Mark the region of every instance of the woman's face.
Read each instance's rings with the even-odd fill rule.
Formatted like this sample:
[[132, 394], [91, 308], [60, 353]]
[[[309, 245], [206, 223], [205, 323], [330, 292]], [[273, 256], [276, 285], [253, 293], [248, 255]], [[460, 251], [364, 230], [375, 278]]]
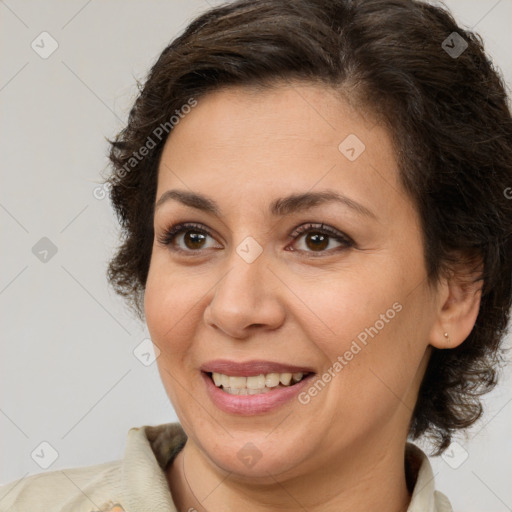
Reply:
[[[419, 383], [426, 367], [429, 341], [435, 323], [438, 298], [427, 284], [418, 214], [398, 181], [397, 166], [388, 132], [364, 117], [324, 86], [297, 84], [259, 91], [233, 87], [204, 96], [174, 128], [165, 145], [159, 169], [154, 220], [155, 237], [145, 296], [145, 313], [151, 337], [161, 353], [157, 360], [164, 386], [182, 424], [198, 454], [208, 464], [242, 477], [299, 475], [361, 457], [363, 453], [383, 453], [392, 446], [403, 449]], [[171, 189], [204, 200], [180, 200], [178, 195], [160, 201]], [[164, 240], [168, 229], [180, 223], [193, 223], [182, 231]], [[238, 391], [216, 388], [208, 373], [215, 371], [217, 382]], [[339, 196], [339, 200], [308, 197], [320, 193]], [[310, 375], [296, 384], [293, 375], [302, 372]]]

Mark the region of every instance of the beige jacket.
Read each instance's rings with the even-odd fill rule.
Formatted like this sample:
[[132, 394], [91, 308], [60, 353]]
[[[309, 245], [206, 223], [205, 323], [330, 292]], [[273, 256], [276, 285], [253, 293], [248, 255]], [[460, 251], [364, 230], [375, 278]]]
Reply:
[[[185, 444], [187, 437], [179, 423], [169, 423], [156, 426], [145, 426], [129, 429], [124, 459], [90, 466], [44, 472], [13, 481], [0, 487], [0, 512], [177, 512], [167, 482], [164, 470]], [[434, 477], [428, 457], [415, 445], [407, 442], [406, 453], [407, 468], [413, 475], [419, 467], [408, 512], [454, 512], [448, 499], [434, 487]]]

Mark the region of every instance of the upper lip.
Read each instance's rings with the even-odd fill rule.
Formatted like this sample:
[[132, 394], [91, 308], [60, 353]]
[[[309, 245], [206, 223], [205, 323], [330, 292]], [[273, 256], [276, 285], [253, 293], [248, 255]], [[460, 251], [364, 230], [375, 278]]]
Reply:
[[243, 376], [247, 377], [271, 373], [314, 373], [312, 368], [304, 366], [299, 366], [271, 361], [259, 360], [252, 360], [244, 362], [240, 362], [223, 359], [217, 359], [204, 364], [199, 368], [204, 372], [212, 372], [235, 376]]

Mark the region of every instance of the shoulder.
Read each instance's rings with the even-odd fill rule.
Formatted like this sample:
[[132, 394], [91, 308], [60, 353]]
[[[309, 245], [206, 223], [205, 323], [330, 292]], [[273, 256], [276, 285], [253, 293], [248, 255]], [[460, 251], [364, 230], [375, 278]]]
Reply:
[[411, 498], [407, 512], [423, 512], [427, 511], [436, 512], [453, 512], [452, 506], [448, 498], [435, 487], [435, 480], [431, 464], [426, 454], [417, 446], [409, 442], [406, 444], [405, 459], [406, 478]]
[[0, 512], [117, 512], [145, 510], [175, 512], [164, 470], [185, 444], [187, 437], [179, 423], [169, 423], [153, 426], [132, 427], [127, 434], [125, 453], [122, 459], [89, 466], [61, 469], [23, 477], [0, 487]]
[[449, 500], [446, 495], [441, 492], [437, 490], [435, 491], [434, 492], [434, 498], [437, 512], [453, 512], [453, 509], [451, 504]]
[[123, 509], [115, 509], [116, 504], [111, 502], [111, 496], [121, 495], [121, 460], [94, 465], [50, 471], [24, 477], [0, 486], [0, 512], [37, 512], [60, 511], [87, 512], [106, 511], [119, 512]]

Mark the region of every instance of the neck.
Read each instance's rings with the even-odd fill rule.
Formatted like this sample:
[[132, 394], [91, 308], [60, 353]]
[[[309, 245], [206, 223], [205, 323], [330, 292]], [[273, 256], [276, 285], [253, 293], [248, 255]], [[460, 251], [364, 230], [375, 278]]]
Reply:
[[[269, 476], [265, 481], [242, 478], [218, 468], [202, 454], [189, 438], [183, 449], [176, 457], [167, 472], [168, 483], [175, 503], [179, 511], [215, 512], [221, 510], [228, 512], [246, 509], [256, 512], [290, 512], [303, 509], [313, 512], [346, 512], [356, 510], [387, 512], [405, 512], [411, 499], [406, 484], [404, 462], [404, 443], [402, 439], [394, 439], [376, 446], [366, 442], [357, 447], [352, 447], [344, 454], [342, 462], [335, 461], [315, 471], [310, 471], [305, 474], [286, 478], [282, 475]], [[324, 467], [329, 467], [328, 473]]]

